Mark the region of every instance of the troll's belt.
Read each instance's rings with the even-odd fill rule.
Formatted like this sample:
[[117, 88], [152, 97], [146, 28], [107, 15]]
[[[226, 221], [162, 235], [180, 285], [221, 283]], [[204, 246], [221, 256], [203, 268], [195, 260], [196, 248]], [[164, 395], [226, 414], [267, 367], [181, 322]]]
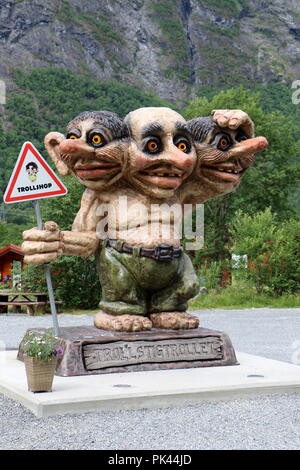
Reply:
[[111, 247], [115, 249], [121, 253], [126, 253], [131, 254], [135, 253], [141, 257], [145, 257], [153, 259], [157, 261], [172, 261], [172, 260], [180, 257], [182, 253], [182, 248], [176, 248], [171, 245], [165, 244], [160, 244], [153, 248], [147, 248], [129, 245], [121, 240], [106, 239], [105, 246]]

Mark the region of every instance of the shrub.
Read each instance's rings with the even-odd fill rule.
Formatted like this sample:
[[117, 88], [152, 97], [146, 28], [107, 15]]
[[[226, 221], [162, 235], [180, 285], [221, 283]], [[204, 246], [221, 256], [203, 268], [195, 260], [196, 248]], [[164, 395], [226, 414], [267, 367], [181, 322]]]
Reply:
[[210, 264], [202, 267], [198, 270], [198, 275], [200, 279], [200, 282], [203, 278], [204, 284], [204, 285], [208, 290], [212, 289], [216, 289], [220, 287], [221, 283], [223, 268], [222, 262], [214, 261], [213, 260]]
[[300, 221], [296, 220], [289, 220], [291, 221], [284, 222], [277, 233], [277, 237], [274, 244], [271, 245], [265, 261], [268, 268], [268, 286], [273, 293], [281, 295], [286, 292], [292, 294], [296, 292], [300, 289]]
[[248, 255], [248, 269], [240, 269], [238, 273], [240, 277], [245, 279], [253, 285], [259, 293], [266, 289], [277, 295], [281, 295], [284, 293], [296, 293], [300, 288], [300, 221], [293, 219], [283, 222], [278, 222], [275, 214], [271, 212], [269, 207], [265, 211], [259, 212], [251, 216], [242, 212], [238, 212], [230, 227], [230, 231], [234, 241], [233, 251], [235, 254]]
[[[72, 308], [93, 309], [97, 307], [100, 300], [100, 295], [101, 289], [96, 268], [94, 256], [88, 258], [70, 257], [63, 257], [51, 264], [52, 281], [56, 300], [62, 300], [65, 308]], [[22, 275], [22, 288], [25, 284], [27, 290], [33, 292], [38, 290], [47, 291], [46, 281], [43, 266], [34, 266], [28, 265]]]

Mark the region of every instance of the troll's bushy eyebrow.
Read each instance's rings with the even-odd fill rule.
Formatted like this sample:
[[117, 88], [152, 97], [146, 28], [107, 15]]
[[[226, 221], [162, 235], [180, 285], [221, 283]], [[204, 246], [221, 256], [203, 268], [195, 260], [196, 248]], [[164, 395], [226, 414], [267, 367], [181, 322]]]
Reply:
[[184, 123], [180, 122], [176, 122], [175, 126], [176, 130], [177, 130], [186, 136], [191, 138], [191, 133], [188, 128], [188, 126]]
[[131, 137], [130, 136], [128, 126], [124, 122], [118, 115], [112, 112], [108, 111], [94, 111], [90, 112], [84, 112], [79, 115], [69, 122], [67, 126], [67, 131], [72, 127], [80, 127], [84, 121], [92, 119], [94, 126], [103, 127], [111, 134], [112, 140], [117, 140]]
[[163, 130], [163, 126], [157, 122], [154, 122], [146, 126], [142, 129], [141, 136], [143, 138], [147, 137], [156, 133], [164, 131]]
[[202, 117], [200, 118], [195, 118], [189, 121], [187, 121], [187, 127], [195, 142], [196, 142], [200, 143], [205, 142], [208, 137], [212, 132], [215, 133], [215, 131], [219, 129], [219, 128], [216, 123], [215, 124], [211, 117]]

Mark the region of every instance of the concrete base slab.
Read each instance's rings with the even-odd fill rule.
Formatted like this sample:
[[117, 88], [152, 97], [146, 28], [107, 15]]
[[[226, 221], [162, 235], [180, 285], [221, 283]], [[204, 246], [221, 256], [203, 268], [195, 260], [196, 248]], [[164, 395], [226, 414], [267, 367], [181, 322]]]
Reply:
[[205, 401], [230, 399], [254, 395], [293, 392], [300, 392], [300, 366], [277, 361], [243, 353], [236, 353], [240, 365], [221, 367], [132, 372], [84, 376], [64, 377], [54, 376], [53, 392], [41, 393], [33, 393], [28, 391], [24, 364], [17, 360], [17, 351], [1, 351], [0, 356], [0, 392], [13, 399], [32, 411], [38, 417], [69, 413], [78, 413], [107, 410], [129, 409], [179, 406], [190, 400], [197, 401]]

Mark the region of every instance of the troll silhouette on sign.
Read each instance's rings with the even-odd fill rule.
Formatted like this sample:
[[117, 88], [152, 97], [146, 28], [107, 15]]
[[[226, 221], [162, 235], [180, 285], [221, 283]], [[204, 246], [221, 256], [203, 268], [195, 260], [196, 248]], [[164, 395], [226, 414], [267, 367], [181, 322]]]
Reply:
[[[212, 113], [211, 117], [199, 118], [187, 121], [178, 113], [168, 108], [142, 108], [129, 113], [122, 121], [116, 114], [105, 111], [82, 113], [68, 124], [66, 136], [56, 132], [49, 133], [45, 138], [46, 148], [61, 175], [73, 174], [86, 189], [82, 197], [81, 206], [73, 224], [72, 231], [60, 231], [56, 224], [46, 225], [52, 229], [42, 231], [34, 228], [25, 232], [22, 248], [25, 253], [25, 262], [29, 264], [48, 263], [63, 255], [88, 256], [95, 253], [102, 289], [101, 310], [94, 317], [94, 326], [108, 330], [133, 331], [148, 330], [152, 328], [185, 329], [196, 328], [199, 322], [196, 317], [186, 312], [188, 300], [198, 293], [198, 280], [189, 257], [183, 252], [179, 238], [181, 217], [160, 210], [163, 202], [165, 207], [190, 203], [202, 203], [211, 198], [225, 194], [237, 188], [243, 175], [253, 162], [255, 153], [264, 149], [268, 144], [264, 137], [254, 137], [254, 125], [247, 114], [239, 110], [219, 110]], [[108, 230], [104, 237], [99, 236], [97, 228], [105, 216], [108, 223]], [[103, 206], [111, 208], [106, 215], [98, 208]], [[121, 209], [126, 197], [126, 210]], [[139, 211], [136, 207], [142, 207], [150, 210]], [[167, 226], [169, 231], [161, 230]]]
[[26, 171], [31, 182], [35, 182], [37, 180], [38, 166], [35, 162], [31, 162], [26, 165]]

